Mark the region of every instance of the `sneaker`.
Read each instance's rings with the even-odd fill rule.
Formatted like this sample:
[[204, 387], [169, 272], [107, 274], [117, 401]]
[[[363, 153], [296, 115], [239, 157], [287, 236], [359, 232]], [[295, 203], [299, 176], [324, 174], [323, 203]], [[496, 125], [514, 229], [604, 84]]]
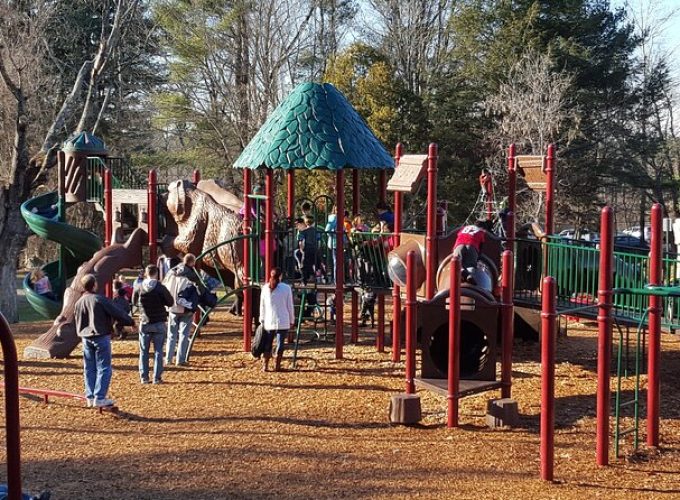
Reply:
[[93, 398], [86, 398], [86, 405], [89, 409], [89, 407], [94, 407], [95, 403], [95, 399]]
[[180, 366], [180, 367], [184, 366], [188, 366], [188, 361], [183, 361], [185, 362], [178, 362], [177, 361], [176, 366]]
[[141, 379], [141, 384], [145, 385], [150, 383], [149, 379]]
[[155, 380], [154, 379], [153, 384], [162, 384], [164, 383], [162, 379], [157, 379], [159, 380]]
[[96, 407], [108, 407], [113, 406], [115, 405], [115, 401], [110, 399], [99, 399], [95, 400], [93, 406]]

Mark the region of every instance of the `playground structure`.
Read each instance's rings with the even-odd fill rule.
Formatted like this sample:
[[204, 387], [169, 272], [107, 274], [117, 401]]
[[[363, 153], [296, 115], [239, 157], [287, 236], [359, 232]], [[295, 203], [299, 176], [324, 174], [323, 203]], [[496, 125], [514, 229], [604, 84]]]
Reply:
[[[447, 234], [437, 215], [437, 146], [431, 145], [427, 155], [405, 155], [398, 145], [394, 161], [380, 144], [360, 134], [338, 137], [323, 122], [329, 112], [316, 107], [336, 98], [334, 109], [344, 109], [332, 86], [303, 86], [290, 102], [314, 108], [317, 121], [303, 122], [309, 131], [315, 122], [323, 143], [310, 142], [316, 135], [302, 132], [304, 124], [292, 116], [296, 108], [285, 100], [238, 159], [236, 167], [244, 169], [244, 202], [216, 187], [198, 180], [172, 182], [163, 198], [152, 170], [145, 189], [128, 187], [114, 175], [115, 165], [106, 158], [88, 156], [82, 150], [78, 162], [64, 153], [60, 156], [60, 188], [56, 213], [39, 214], [41, 208], [54, 205], [54, 194], [25, 203], [25, 215], [36, 232], [63, 243], [57, 282], [64, 291], [67, 277], [74, 275], [74, 261], [88, 262], [78, 273], [96, 270], [104, 286], [119, 268], [141, 265], [142, 245], [146, 243], [153, 263], [161, 240], [156, 222], [161, 212], [169, 215], [163, 230], [171, 236], [160, 243], [164, 251], [196, 252], [200, 267], [214, 275], [229, 292], [220, 298], [220, 304], [233, 295], [243, 294], [244, 318], [243, 349], [249, 350], [253, 312], [257, 309], [254, 291], [275, 264], [286, 268], [283, 258], [296, 208], [294, 186], [295, 168], [325, 168], [335, 171], [336, 212], [341, 218], [345, 207], [344, 192], [345, 168], [352, 167], [352, 213], [358, 213], [360, 168], [379, 168], [379, 198], [384, 201], [388, 187], [386, 170], [397, 167], [391, 181], [395, 211], [394, 234], [357, 235], [362, 242], [378, 242], [369, 279], [357, 274], [346, 279], [344, 259], [338, 259], [329, 283], [295, 283], [302, 298], [308, 292], [334, 292], [337, 318], [335, 328], [335, 356], [342, 359], [344, 339], [344, 294], [352, 294], [351, 342], [358, 338], [357, 286], [370, 286], [378, 290], [377, 350], [384, 351], [385, 295], [393, 295], [392, 360], [399, 361], [402, 337], [406, 339], [407, 389], [414, 392], [416, 383], [447, 395], [452, 406], [464, 395], [499, 388], [503, 397], [510, 398], [514, 309], [518, 304], [535, 311], [544, 302], [543, 333], [545, 356], [546, 409], [551, 403], [550, 343], [555, 335], [554, 315], [567, 313], [592, 318], [597, 307], [601, 330], [598, 362], [602, 365], [598, 395], [598, 464], [606, 465], [609, 446], [609, 357], [614, 318], [643, 322], [649, 315], [650, 345], [658, 345], [662, 295], [672, 300], [672, 291], [655, 290], [648, 313], [643, 304], [646, 283], [661, 285], [661, 273], [647, 276], [643, 270], [658, 268], [660, 255], [648, 265], [643, 255], [636, 260], [615, 253], [604, 236], [613, 230], [604, 226], [600, 249], [565, 245], [553, 239], [554, 147], [543, 157], [516, 156], [512, 146], [508, 155], [509, 189], [505, 233], [507, 249], [502, 253], [501, 240], [493, 240], [480, 264], [481, 286], [460, 285], [456, 260], [449, 258], [456, 232]], [[93, 237], [85, 250], [68, 247], [78, 235], [63, 227], [64, 203], [96, 199], [106, 214], [105, 249], [88, 260], [85, 255], [98, 243]], [[516, 175], [524, 173], [529, 186], [546, 189], [545, 241], [516, 239], [514, 219]], [[411, 193], [424, 176], [428, 187], [426, 235], [402, 232], [402, 194]], [[657, 400], [648, 401], [648, 442], [658, 443], [658, 377], [654, 382], [659, 350], [651, 347], [649, 353], [650, 394], [657, 393]], [[288, 226], [277, 227], [274, 218], [274, 171], [277, 167], [285, 170], [287, 190], [286, 219]], [[69, 307], [79, 296], [76, 284], [64, 293], [64, 306], [58, 328], [45, 342], [51, 346], [57, 337], [76, 341], [59, 352], [71, 352], [77, 342], [65, 327]], [[125, 244], [122, 222], [129, 204], [137, 205], [137, 226]], [[265, 168], [265, 194], [254, 193], [252, 169]], [[340, 219], [335, 227], [335, 253], [342, 256], [347, 242]], [[419, 381], [415, 376], [415, 353], [418, 330], [423, 362]], [[544, 478], [550, 479], [550, 436], [546, 436]], [[210, 308], [199, 313], [191, 342], [209, 316]], [[496, 379], [496, 347], [501, 338], [501, 380]], [[396, 286], [374, 286], [388, 271]], [[368, 160], [350, 155], [351, 151], [378, 151]], [[237, 223], [235, 206], [244, 205], [243, 224]], [[346, 110], [345, 123], [349, 129], [357, 119]], [[548, 411], [541, 432], [549, 432], [551, 415]], [[448, 421], [458, 422], [454, 405]], [[402, 292], [405, 288], [406, 309], [402, 315]], [[325, 144], [347, 144], [344, 151]], [[556, 281], [541, 281], [545, 276], [555, 274]], [[520, 257], [527, 247], [532, 252], [529, 258]], [[527, 278], [526, 264], [536, 271]], [[572, 265], [573, 258], [584, 264], [581, 268]], [[43, 346], [49, 356], [58, 355]], [[263, 141], [273, 148], [262, 148]]]

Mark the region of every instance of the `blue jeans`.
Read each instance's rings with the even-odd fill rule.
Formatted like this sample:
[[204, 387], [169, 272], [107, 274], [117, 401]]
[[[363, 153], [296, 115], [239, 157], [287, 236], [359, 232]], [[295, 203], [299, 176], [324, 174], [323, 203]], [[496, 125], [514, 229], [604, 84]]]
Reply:
[[154, 366], [153, 379], [155, 383], [162, 379], [163, 367], [163, 347], [165, 342], [167, 326], [165, 322], [159, 322], [157, 323], [140, 325], [139, 340], [140, 351], [139, 360], [139, 369], [141, 380], [145, 381], [149, 381], [149, 360], [151, 343], [154, 349]]
[[106, 335], [83, 338], [83, 355], [85, 387], [85, 394], [86, 398], [91, 399], [95, 398], [101, 400], [105, 399], [109, 388], [112, 375], [111, 360], [112, 362], [111, 341], [110, 336]]
[[165, 363], [168, 365], [175, 356], [175, 364], [185, 363], [187, 362], [189, 342], [190, 338], [193, 313], [174, 313], [170, 312], [168, 322], [168, 334], [165, 353]]
[[288, 330], [267, 330], [265, 329], [263, 333], [263, 340], [264, 353], [271, 355], [273, 349], [273, 345], [274, 337], [276, 337], [276, 349], [275, 354], [279, 355], [283, 353], [285, 346], [285, 341], [288, 334]]

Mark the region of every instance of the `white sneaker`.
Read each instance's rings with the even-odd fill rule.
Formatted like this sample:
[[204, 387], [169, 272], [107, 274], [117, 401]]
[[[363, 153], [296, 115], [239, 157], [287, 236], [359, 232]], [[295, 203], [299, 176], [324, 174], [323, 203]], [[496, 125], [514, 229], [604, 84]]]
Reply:
[[93, 406], [96, 407], [106, 407], [113, 406], [115, 405], [115, 401], [110, 399], [97, 399], [96, 401], [95, 399]]
[[94, 407], [95, 405], [95, 399], [93, 398], [86, 398], [86, 405], [89, 409], [89, 407]]

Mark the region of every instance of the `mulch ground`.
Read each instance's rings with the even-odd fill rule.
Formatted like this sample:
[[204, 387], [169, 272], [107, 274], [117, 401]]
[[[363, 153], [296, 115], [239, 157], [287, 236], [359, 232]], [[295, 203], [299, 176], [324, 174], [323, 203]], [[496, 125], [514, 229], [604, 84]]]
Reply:
[[[67, 399], [44, 404], [39, 398], [23, 396], [21, 402], [23, 478], [26, 491], [52, 490], [54, 499], [371, 498], [630, 498], [680, 498], [680, 336], [663, 335], [661, 451], [645, 451], [601, 469], [595, 465], [596, 338], [592, 328], [573, 328], [558, 341], [556, 380], [556, 484], [539, 480], [540, 365], [538, 344], [516, 341], [513, 394], [519, 404], [521, 419], [518, 428], [494, 430], [485, 427], [486, 400], [499, 395], [497, 391], [463, 399], [461, 406], [461, 429], [446, 429], [445, 398], [420, 390], [424, 415], [421, 427], [390, 426], [387, 419], [390, 396], [403, 390], [403, 363], [392, 364], [389, 353], [376, 354], [372, 335], [366, 333], [359, 345], [346, 347], [344, 360], [336, 361], [332, 344], [317, 343], [304, 346], [298, 370], [263, 374], [250, 355], [241, 352], [239, 323], [225, 317], [213, 320], [197, 344], [189, 368], [169, 368], [163, 385], [139, 385], [136, 340], [114, 341], [114, 375], [111, 393], [120, 406], [120, 415], [100, 414]], [[23, 386], [82, 392], [81, 363], [78, 350], [70, 360], [22, 360], [20, 382]], [[19, 352], [46, 328], [47, 322], [14, 326]]]

